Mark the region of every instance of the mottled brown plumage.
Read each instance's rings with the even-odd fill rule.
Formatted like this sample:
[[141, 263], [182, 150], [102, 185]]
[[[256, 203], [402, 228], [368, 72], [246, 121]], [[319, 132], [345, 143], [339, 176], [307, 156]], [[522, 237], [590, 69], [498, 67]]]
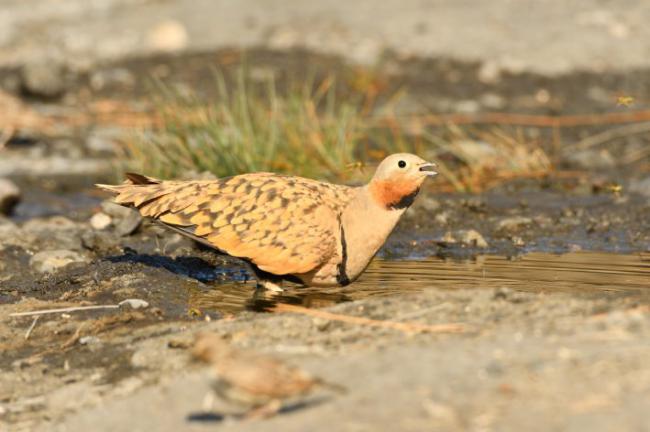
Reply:
[[234, 347], [218, 335], [211, 333], [200, 333], [196, 338], [192, 351], [194, 358], [208, 364], [212, 371], [211, 382], [212, 390], [225, 401], [243, 408], [250, 413], [262, 407], [267, 407], [266, 414], [272, 414], [280, 408], [285, 401], [295, 400], [307, 395], [319, 387], [329, 388], [338, 391], [343, 390], [340, 386], [329, 384], [299, 368], [271, 356], [247, 350], [238, 349]]
[[[121, 185], [97, 185], [116, 194], [115, 203], [137, 208], [143, 216], [155, 219], [181, 233], [230, 255], [244, 259], [251, 263], [259, 278], [293, 277], [309, 285], [344, 285], [358, 277], [390, 232], [405, 209], [410, 205], [425, 177], [436, 173], [429, 169], [432, 165], [413, 155], [399, 154], [388, 157], [380, 166], [372, 181], [364, 187], [348, 187], [298, 177], [266, 173], [253, 173], [215, 180], [189, 181], [163, 181], [136, 174], [127, 174], [128, 181]], [[351, 242], [346, 239], [357, 239], [363, 232], [368, 235], [367, 241]], [[351, 268], [347, 263], [350, 259], [355, 263]]]

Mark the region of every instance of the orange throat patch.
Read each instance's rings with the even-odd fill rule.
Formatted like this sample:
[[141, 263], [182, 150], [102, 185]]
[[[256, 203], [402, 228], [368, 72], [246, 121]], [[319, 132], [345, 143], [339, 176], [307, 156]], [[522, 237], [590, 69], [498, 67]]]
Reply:
[[407, 208], [412, 204], [419, 191], [419, 186], [414, 181], [402, 181], [376, 180], [371, 182], [370, 186], [370, 191], [373, 198], [384, 208], [394, 210]]

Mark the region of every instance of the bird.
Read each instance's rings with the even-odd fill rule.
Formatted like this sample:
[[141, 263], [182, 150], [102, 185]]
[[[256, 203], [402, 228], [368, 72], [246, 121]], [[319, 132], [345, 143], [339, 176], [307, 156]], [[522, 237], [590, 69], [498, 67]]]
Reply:
[[114, 194], [115, 203], [137, 209], [141, 215], [156, 220], [173, 230], [217, 251], [243, 260], [255, 275], [258, 288], [281, 292], [284, 281], [316, 287], [347, 286], [359, 277], [385, 242], [404, 213], [413, 203], [425, 179], [436, 175], [435, 165], [413, 154], [399, 153], [388, 156], [380, 162], [371, 180], [363, 186], [340, 185], [294, 176], [264, 172], [249, 173], [213, 180], [167, 181], [132, 173], [126, 173], [127, 180], [121, 185], [95, 185]]
[[214, 394], [238, 410], [243, 409], [247, 417], [268, 416], [276, 413], [287, 404], [300, 401], [319, 388], [333, 390], [339, 393], [345, 393], [345, 388], [336, 384], [328, 383], [299, 368], [266, 354], [235, 348], [221, 336], [215, 333], [201, 332], [196, 335], [191, 354], [194, 359], [207, 363], [210, 367], [211, 377], [210, 384], [212, 392], [204, 403], [208, 409], [212, 408]]

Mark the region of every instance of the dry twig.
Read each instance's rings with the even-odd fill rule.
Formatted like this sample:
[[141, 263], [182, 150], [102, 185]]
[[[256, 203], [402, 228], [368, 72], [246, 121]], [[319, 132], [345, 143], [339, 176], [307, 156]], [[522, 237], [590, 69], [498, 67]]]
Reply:
[[598, 134], [590, 136], [572, 145], [567, 146], [567, 149], [573, 150], [578, 149], [583, 150], [605, 143], [614, 139], [650, 132], [650, 122], [643, 122], [641, 123], [635, 123], [608, 130]]
[[35, 311], [12, 313], [8, 315], [12, 317], [31, 316], [56, 313], [66, 313], [70, 312], [94, 310], [111, 309], [118, 309], [127, 305], [134, 309], [144, 308], [148, 307], [148, 303], [146, 301], [138, 299], [127, 299], [115, 305], [99, 305], [81, 306], [64, 308], [50, 309]]
[[39, 319], [41, 315], [36, 315], [38, 316], [35, 316], [32, 322], [25, 335], [25, 340], [28, 340]]
[[438, 324], [432, 325], [409, 322], [399, 322], [374, 319], [340, 314], [314, 309], [310, 309], [299, 306], [287, 304], [277, 304], [273, 309], [274, 312], [291, 312], [329, 320], [338, 321], [352, 324], [386, 328], [397, 330], [407, 333], [461, 333], [467, 330], [465, 324], [456, 323]]

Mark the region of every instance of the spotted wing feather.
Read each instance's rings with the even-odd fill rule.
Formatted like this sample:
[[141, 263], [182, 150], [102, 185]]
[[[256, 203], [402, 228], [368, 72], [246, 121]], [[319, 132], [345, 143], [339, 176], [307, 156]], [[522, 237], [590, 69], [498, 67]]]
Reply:
[[317, 268], [337, 252], [338, 217], [351, 198], [352, 188], [295, 177], [277, 175], [268, 173], [253, 173], [220, 180], [178, 182], [157, 180], [142, 176], [130, 176], [126, 184], [115, 186], [100, 186], [117, 194], [116, 203], [137, 207], [142, 215], [156, 219], [180, 232], [210, 245], [233, 256], [249, 259], [262, 270], [278, 275], [306, 273]]

